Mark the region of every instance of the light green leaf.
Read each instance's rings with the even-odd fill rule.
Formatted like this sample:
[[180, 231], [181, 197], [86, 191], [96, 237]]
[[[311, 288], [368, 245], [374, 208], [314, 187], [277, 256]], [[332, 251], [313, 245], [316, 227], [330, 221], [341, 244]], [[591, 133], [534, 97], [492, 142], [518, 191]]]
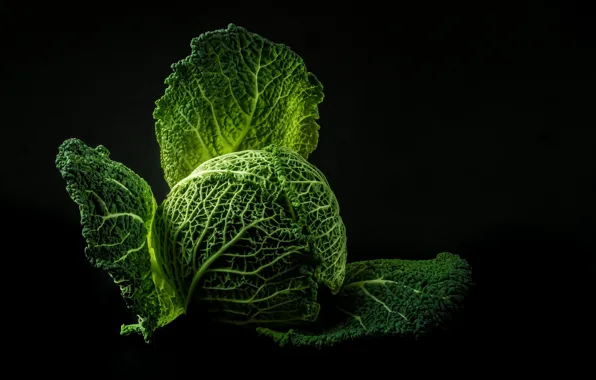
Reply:
[[80, 209], [82, 232], [87, 244], [85, 254], [92, 265], [107, 271], [120, 288], [127, 305], [138, 317], [138, 324], [122, 326], [122, 333], [139, 332], [148, 341], [155, 329], [170, 322], [183, 312], [172, 289], [162, 276], [156, 264], [153, 249], [148, 238], [151, 232], [156, 203], [149, 185], [135, 173], [120, 163], [110, 160], [108, 150], [100, 145], [94, 149], [87, 146], [79, 139], [68, 139], [60, 146], [56, 161], [56, 165], [67, 184], [67, 192]]
[[466, 261], [453, 254], [442, 252], [434, 260], [393, 260], [387, 259], [363, 261], [348, 264], [345, 283], [340, 292], [325, 308], [334, 308], [327, 316], [335, 314], [335, 318], [299, 329], [279, 330], [263, 327], [256, 328], [261, 335], [272, 337], [279, 345], [310, 346], [320, 347], [333, 345], [351, 340], [368, 337], [397, 336], [418, 338], [443, 328], [459, 309], [471, 285], [471, 270]]
[[302, 59], [285, 45], [272, 42], [231, 23], [228, 28], [205, 33], [191, 41], [192, 54], [172, 66], [174, 72], [164, 81], [168, 86], [163, 97], [157, 101], [154, 113], [157, 139], [161, 150], [161, 162], [167, 182], [171, 187], [187, 176], [201, 163], [213, 157], [241, 150], [261, 149], [273, 143], [290, 148], [306, 158], [316, 148], [318, 140], [318, 105], [323, 99], [322, 85], [313, 74], [308, 72]]

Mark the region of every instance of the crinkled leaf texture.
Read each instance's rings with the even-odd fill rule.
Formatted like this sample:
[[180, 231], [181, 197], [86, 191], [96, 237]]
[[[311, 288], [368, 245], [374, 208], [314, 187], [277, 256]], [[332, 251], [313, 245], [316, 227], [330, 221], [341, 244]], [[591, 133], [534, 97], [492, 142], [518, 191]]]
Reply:
[[151, 189], [145, 181], [127, 167], [110, 159], [108, 150], [102, 146], [91, 148], [78, 139], [68, 139], [60, 146], [56, 161], [56, 165], [67, 184], [67, 192], [79, 207], [83, 234], [87, 244], [85, 251], [86, 257], [96, 267], [106, 270], [120, 288], [127, 305], [138, 317], [138, 324], [122, 326], [122, 333], [139, 332], [148, 342], [155, 329], [168, 323], [184, 312], [171, 287], [157, 269], [155, 259], [149, 238], [156, 205]]
[[262, 150], [249, 150], [222, 155], [203, 163], [190, 175], [176, 184], [156, 214], [154, 245], [166, 277], [173, 279], [179, 294], [184, 295], [187, 307], [195, 302], [199, 309], [209, 311], [216, 320], [238, 324], [283, 325], [315, 321], [318, 315], [317, 290], [321, 284], [329, 287], [336, 294], [344, 280], [346, 260], [346, 238], [344, 225], [339, 214], [339, 205], [323, 174], [305, 159], [287, 147], [270, 146]]
[[279, 345], [309, 346], [324, 347], [360, 338], [388, 336], [392, 335], [417, 338], [446, 326], [446, 322], [458, 311], [471, 285], [471, 270], [466, 261], [451, 253], [442, 252], [434, 260], [405, 260], [385, 259], [356, 262], [347, 264], [346, 281], [340, 292], [334, 299], [334, 304], [325, 304], [324, 307], [334, 307], [344, 316], [329, 327], [312, 325], [303, 329], [275, 330], [265, 327], [258, 327], [257, 331], [261, 334], [273, 338]]
[[161, 152], [161, 161], [167, 183], [172, 186], [187, 176], [201, 163], [216, 156], [241, 150], [262, 149], [271, 144], [283, 145], [292, 149], [306, 158], [316, 148], [318, 140], [318, 105], [323, 99], [323, 87], [316, 77], [307, 71], [302, 59], [285, 45], [272, 42], [231, 23], [228, 28], [207, 32], [191, 41], [191, 55], [172, 65], [173, 73], [164, 81], [168, 86], [163, 97], [158, 100], [154, 112], [156, 133]]

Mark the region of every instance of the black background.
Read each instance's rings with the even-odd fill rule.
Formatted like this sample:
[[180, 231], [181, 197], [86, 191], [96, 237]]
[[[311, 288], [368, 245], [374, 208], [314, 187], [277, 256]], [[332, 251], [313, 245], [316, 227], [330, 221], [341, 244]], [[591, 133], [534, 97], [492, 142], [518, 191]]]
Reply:
[[[595, 45], [590, 24], [595, 14], [573, 2], [555, 2], [520, 2], [515, 5], [390, 5], [372, 4], [337, 5], [294, 3], [284, 6], [253, 2], [242, 7], [171, 3], [137, 8], [89, 8], [24, 6], [3, 12], [3, 107], [2, 127], [4, 184], [2, 191], [5, 269], [3, 316], [10, 318], [5, 334], [13, 339], [12, 354], [46, 360], [53, 369], [142, 375], [175, 374], [188, 370], [187, 365], [241, 357], [264, 358], [326, 357], [356, 353], [362, 361], [336, 365], [366, 366], [369, 359], [385, 353], [398, 360], [410, 352], [424, 358], [446, 356], [470, 364], [481, 358], [497, 358], [507, 363], [532, 353], [591, 344], [594, 263], [595, 117]], [[120, 337], [119, 327], [133, 320], [110, 278], [86, 262], [77, 206], [70, 199], [53, 161], [61, 141], [76, 136], [91, 146], [105, 145], [113, 158], [131, 168], [151, 185], [158, 202], [169, 192], [161, 171], [152, 115], [155, 101], [163, 94], [170, 65], [190, 54], [190, 40], [205, 31], [224, 28], [231, 22], [294, 49], [324, 85], [325, 99], [320, 108], [320, 141], [310, 160], [325, 173], [338, 199], [348, 235], [349, 261], [372, 258], [430, 259], [443, 250], [461, 255], [473, 266], [476, 285], [452, 333], [413, 343], [395, 339], [347, 344], [329, 351], [281, 350], [264, 338], [213, 326], [199, 332], [182, 319], [165, 328], [150, 346], [137, 337]]]

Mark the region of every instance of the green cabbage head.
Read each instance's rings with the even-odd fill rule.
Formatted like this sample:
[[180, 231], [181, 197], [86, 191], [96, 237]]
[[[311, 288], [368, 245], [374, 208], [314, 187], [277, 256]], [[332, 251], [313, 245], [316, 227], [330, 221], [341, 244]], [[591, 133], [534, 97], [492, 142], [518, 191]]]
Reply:
[[326, 286], [336, 295], [344, 281], [346, 261], [346, 236], [337, 201], [324, 175], [315, 167], [295, 152], [285, 147], [270, 146], [262, 150], [248, 150], [219, 156], [203, 163], [187, 177], [176, 184], [156, 213], [151, 243], [165, 276], [172, 280], [178, 296], [185, 300], [185, 307], [193, 300], [201, 301], [204, 307], [217, 313], [218, 318], [235, 323], [290, 323], [315, 321], [319, 311], [316, 296], [318, 286]]

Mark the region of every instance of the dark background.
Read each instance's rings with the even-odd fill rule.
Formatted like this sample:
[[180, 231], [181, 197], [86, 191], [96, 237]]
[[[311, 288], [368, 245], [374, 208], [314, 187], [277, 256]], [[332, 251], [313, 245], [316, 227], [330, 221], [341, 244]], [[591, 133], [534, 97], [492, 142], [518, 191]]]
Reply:
[[[24, 6], [3, 11], [3, 101], [2, 124], [3, 158], [2, 216], [6, 269], [4, 316], [10, 318], [4, 335], [13, 338], [11, 353], [45, 360], [54, 369], [142, 375], [182, 373], [189, 364], [228, 358], [276, 358], [292, 361], [298, 355], [325, 358], [357, 352], [363, 366], [378, 355], [433, 357], [447, 356], [466, 364], [495, 357], [507, 364], [531, 353], [591, 345], [594, 264], [595, 116], [596, 53], [591, 24], [595, 14], [577, 3], [560, 1], [476, 6], [421, 4], [417, 6], [366, 4], [321, 5], [252, 3], [244, 7], [170, 4], [127, 9]], [[429, 259], [444, 251], [459, 254], [473, 266], [476, 285], [451, 333], [412, 343], [396, 339], [348, 344], [327, 351], [281, 350], [264, 338], [211, 326], [205, 332], [190, 328], [183, 319], [164, 329], [150, 346], [137, 337], [120, 337], [119, 327], [133, 320], [110, 278], [86, 262], [77, 206], [70, 199], [53, 161], [61, 141], [76, 136], [91, 146], [105, 145], [114, 160], [121, 161], [149, 182], [159, 203], [168, 192], [161, 168], [152, 115], [155, 101], [163, 95], [171, 64], [190, 54], [190, 39], [206, 31], [224, 28], [231, 22], [294, 49], [324, 85], [325, 99], [320, 108], [320, 141], [310, 160], [325, 173], [338, 199], [348, 235], [349, 260], [386, 258]]]

